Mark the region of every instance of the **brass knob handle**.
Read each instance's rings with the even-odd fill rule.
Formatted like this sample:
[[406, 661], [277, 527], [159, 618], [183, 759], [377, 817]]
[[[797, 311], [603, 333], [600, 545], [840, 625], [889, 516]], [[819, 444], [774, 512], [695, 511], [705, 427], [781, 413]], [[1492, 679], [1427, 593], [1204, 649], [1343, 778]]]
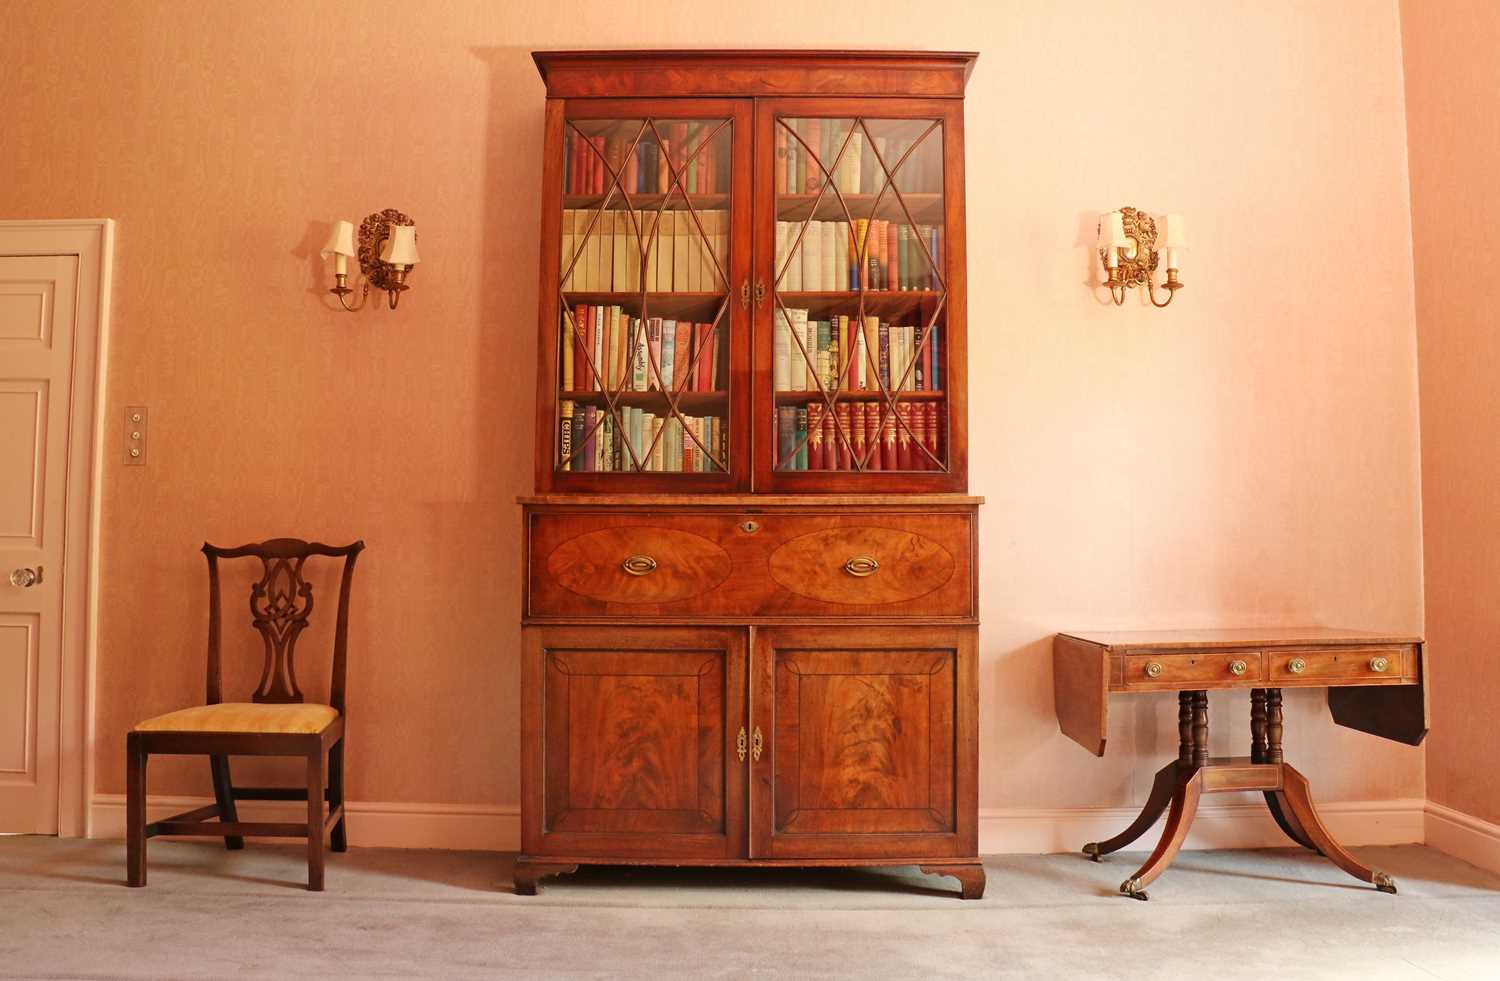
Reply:
[[744, 763], [747, 753], [747, 732], [745, 726], [740, 726], [736, 740], [736, 747], [739, 761]]
[[1145, 668], [1146, 675], [1151, 678], [1157, 678], [1163, 673], [1164, 667], [1160, 662], [1152, 661], [1147, 664]]
[[1299, 674], [1303, 673], [1306, 667], [1306, 661], [1302, 658], [1298, 657], [1292, 659], [1287, 666], [1289, 672], [1293, 674]]
[[1237, 676], [1241, 676], [1245, 674], [1247, 669], [1247, 664], [1244, 660], [1236, 659], [1230, 663], [1229, 668], [1230, 672]]
[[636, 576], [644, 576], [657, 569], [657, 563], [651, 556], [642, 554], [628, 556], [622, 563], [622, 568], [629, 574]]
[[752, 761], [757, 762], [760, 760], [763, 748], [763, 737], [761, 729], [758, 726], [753, 729], [753, 734], [751, 738], [751, 755]]
[[858, 577], [865, 577], [875, 574], [879, 568], [879, 562], [873, 557], [865, 555], [850, 557], [844, 565], [844, 569], [848, 574]]
[[34, 569], [24, 567], [13, 570], [9, 575], [9, 581], [14, 587], [27, 588], [42, 582], [42, 568], [38, 567]]
[[1389, 665], [1388, 659], [1384, 656], [1375, 656], [1370, 660], [1369, 665], [1371, 671], [1378, 673], [1385, 672]]

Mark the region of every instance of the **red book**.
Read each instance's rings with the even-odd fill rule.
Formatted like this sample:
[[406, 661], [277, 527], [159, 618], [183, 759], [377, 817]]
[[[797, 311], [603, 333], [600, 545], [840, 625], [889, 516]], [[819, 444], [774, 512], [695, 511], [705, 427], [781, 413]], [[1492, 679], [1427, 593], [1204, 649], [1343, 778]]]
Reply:
[[688, 376], [688, 367], [691, 359], [693, 335], [693, 325], [686, 321], [677, 321], [674, 344], [673, 389], [680, 391], [691, 390], [691, 380]]
[[834, 413], [825, 411], [822, 421], [824, 444], [824, 469], [831, 470], [840, 469], [840, 452], [842, 448]]
[[821, 147], [821, 119], [808, 119], [806, 123], [803, 137], [810, 151], [804, 154], [806, 162], [804, 191], [814, 195], [821, 189], [823, 177], [817, 156]]
[[709, 383], [706, 391], [718, 391], [727, 387], [726, 382], [721, 376], [718, 349], [719, 332], [716, 326], [710, 325], [707, 340], [708, 349], [705, 356], [709, 364]]
[[807, 469], [812, 470], [821, 470], [826, 469], [824, 460], [825, 454], [824, 450], [825, 446], [824, 433], [822, 422], [823, 406], [817, 403], [810, 403], [807, 408], [808, 418], [808, 460]]
[[[940, 451], [940, 434], [939, 421], [942, 417], [938, 403], [927, 403], [925, 407], [927, 419], [926, 433], [927, 447], [936, 461], [941, 461], [943, 458]], [[939, 470], [943, 469], [940, 463], [928, 462], [932, 469]]]
[[851, 450], [851, 442], [855, 436], [851, 428], [851, 413], [849, 404], [840, 402], [836, 407], [837, 422], [843, 433], [843, 437], [838, 440], [838, 469], [845, 470], [852, 470], [853, 454]]
[[900, 468], [899, 464], [897, 440], [897, 426], [894, 413], [888, 410], [882, 413], [880, 429], [880, 434], [882, 465], [883, 470], [893, 471]]
[[867, 450], [866, 469], [872, 471], [879, 471], [884, 469], [880, 427], [880, 409], [878, 404], [873, 402], [865, 403], [864, 428]]
[[605, 136], [601, 135], [594, 138], [595, 147], [597, 152], [593, 154], [594, 174], [594, 193], [604, 193], [607, 182], [607, 176], [605, 164], [605, 157], [607, 150], [607, 141]]
[[865, 403], [856, 402], [847, 406], [849, 413], [849, 433], [852, 446], [852, 459], [863, 465], [868, 445], [867, 436], [865, 428]]
[[894, 426], [896, 430], [898, 469], [908, 471], [915, 469], [910, 428], [910, 410], [905, 402], [897, 404], [897, 416], [894, 420]]
[[635, 193], [638, 187], [639, 177], [639, 154], [638, 148], [631, 153], [629, 159], [625, 166], [624, 189], [627, 193]]
[[901, 271], [900, 267], [901, 243], [901, 227], [900, 222], [885, 222], [885, 290], [901, 290]]
[[595, 388], [589, 360], [592, 350], [588, 334], [589, 316], [589, 306], [580, 303], [573, 311], [574, 331], [574, 388], [579, 391], [589, 391]]
[[711, 345], [712, 326], [708, 324], [694, 324], [693, 328], [695, 336], [694, 349], [695, 364], [693, 390], [702, 392], [713, 391], [712, 373], [713, 363]]

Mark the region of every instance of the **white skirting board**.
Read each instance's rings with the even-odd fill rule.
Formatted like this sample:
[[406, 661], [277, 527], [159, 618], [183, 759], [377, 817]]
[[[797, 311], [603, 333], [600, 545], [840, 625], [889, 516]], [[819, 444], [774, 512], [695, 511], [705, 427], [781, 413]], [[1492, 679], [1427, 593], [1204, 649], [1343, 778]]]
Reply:
[[1494, 824], [1429, 800], [1426, 807], [1425, 822], [1425, 841], [1427, 845], [1485, 870], [1500, 874], [1500, 825]]
[[[520, 840], [519, 808], [515, 805], [476, 805], [352, 802], [347, 805], [349, 842], [353, 846], [507, 851], [518, 849]], [[1138, 811], [1131, 807], [1080, 807], [1051, 809], [988, 809], [980, 811], [980, 850], [983, 854], [1072, 852], [1088, 842], [1108, 838], [1128, 825]], [[1367, 802], [1330, 802], [1319, 809], [1331, 832], [1345, 845], [1419, 844], [1433, 827], [1432, 806], [1419, 798]], [[1258, 800], [1202, 803], [1185, 847], [1190, 849], [1291, 847]], [[91, 809], [91, 837], [120, 838], [124, 835], [125, 803], [124, 795], [95, 795]], [[303, 805], [280, 802], [239, 802], [240, 817], [245, 820], [297, 821], [306, 814]], [[147, 808], [150, 820], [213, 803], [209, 797], [151, 797]], [[1131, 848], [1148, 851], [1160, 833], [1160, 821]], [[1491, 824], [1490, 852], [1500, 860], [1500, 840]], [[1464, 858], [1461, 853], [1432, 842], [1438, 847]]]

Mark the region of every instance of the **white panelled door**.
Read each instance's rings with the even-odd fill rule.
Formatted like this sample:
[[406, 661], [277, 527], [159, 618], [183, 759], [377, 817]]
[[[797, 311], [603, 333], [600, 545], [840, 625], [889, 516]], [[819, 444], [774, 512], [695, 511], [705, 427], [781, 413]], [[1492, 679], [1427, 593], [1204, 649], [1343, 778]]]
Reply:
[[62, 581], [65, 533], [83, 534], [85, 529], [65, 530], [70, 398], [72, 390], [79, 260], [75, 255], [51, 256], [0, 256], [0, 832], [57, 834], [62, 637], [63, 632]]

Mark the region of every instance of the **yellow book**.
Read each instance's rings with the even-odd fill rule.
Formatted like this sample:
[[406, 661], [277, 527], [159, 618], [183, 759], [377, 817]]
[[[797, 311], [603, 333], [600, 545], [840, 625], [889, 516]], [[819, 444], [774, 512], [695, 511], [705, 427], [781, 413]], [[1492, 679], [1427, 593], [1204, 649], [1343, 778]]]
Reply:
[[561, 386], [564, 391], [575, 391], [574, 379], [575, 375], [574, 357], [575, 345], [575, 335], [572, 310], [564, 310], [562, 316], [562, 327], [560, 336]]
[[561, 286], [563, 290], [571, 290], [569, 268], [574, 256], [575, 244], [574, 224], [576, 213], [575, 209], [564, 209], [562, 213], [561, 232], [561, 262], [560, 266]]
[[691, 218], [686, 211], [676, 213], [673, 225], [673, 259], [671, 269], [671, 291], [684, 291], [688, 289], [690, 260], [689, 249], [691, 242]]

